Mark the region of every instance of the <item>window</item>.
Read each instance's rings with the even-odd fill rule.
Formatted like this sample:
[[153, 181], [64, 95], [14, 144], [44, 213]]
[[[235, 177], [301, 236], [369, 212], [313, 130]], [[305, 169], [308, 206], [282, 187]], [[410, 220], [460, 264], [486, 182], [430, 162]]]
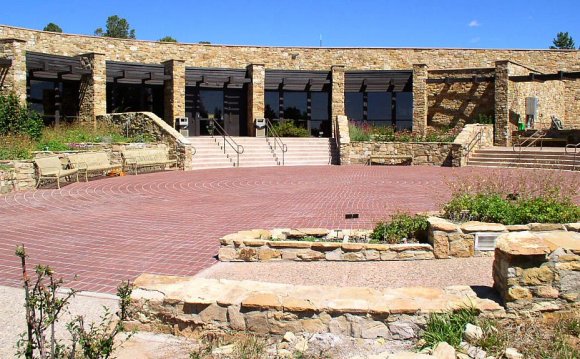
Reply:
[[413, 109], [412, 92], [370, 92], [363, 91], [359, 92], [345, 92], [345, 109], [347, 117], [351, 120], [356, 121], [367, 121], [376, 126], [395, 126], [397, 130], [412, 130], [412, 125]]
[[29, 88], [28, 97], [28, 102], [31, 109], [42, 115], [47, 124], [52, 123], [56, 118], [57, 112], [60, 121], [73, 118], [77, 116], [79, 111], [79, 82], [75, 81], [37, 80], [29, 79], [28, 84]]

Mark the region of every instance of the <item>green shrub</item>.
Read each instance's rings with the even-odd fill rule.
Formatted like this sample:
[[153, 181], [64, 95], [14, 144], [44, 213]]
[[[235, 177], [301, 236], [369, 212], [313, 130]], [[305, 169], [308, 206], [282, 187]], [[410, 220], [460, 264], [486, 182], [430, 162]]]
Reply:
[[35, 112], [30, 110], [24, 105], [21, 104], [17, 97], [13, 94], [7, 95], [0, 95], [0, 135], [27, 135], [34, 139], [40, 138], [43, 126], [43, 121], [41, 116]]
[[354, 142], [361, 142], [370, 141], [371, 137], [370, 126], [366, 123], [360, 123], [362, 124], [350, 121], [349, 124], [349, 132], [350, 140]]
[[411, 215], [404, 213], [395, 213], [389, 222], [379, 222], [375, 227], [371, 235], [372, 240], [376, 242], [385, 242], [393, 244], [401, 242], [404, 237], [410, 240], [418, 240], [424, 237], [425, 232], [428, 227], [427, 217], [423, 215]]
[[0, 160], [23, 160], [32, 158], [31, 152], [35, 150], [35, 145], [33, 141], [26, 135], [7, 135], [3, 136], [0, 136]]
[[274, 123], [273, 127], [277, 134], [281, 137], [310, 137], [310, 133], [309, 133], [308, 129], [296, 126], [292, 120], [279, 121], [281, 122]]
[[472, 123], [485, 124], [493, 124], [494, 122], [494, 116], [490, 114], [490, 115], [480, 113], [471, 121]]
[[565, 223], [576, 222], [580, 220], [580, 207], [571, 202], [570, 200], [546, 197], [525, 198], [512, 200], [503, 197], [499, 194], [464, 194], [455, 197], [444, 206], [445, 216], [450, 219], [459, 221], [472, 220], [487, 222], [494, 222], [508, 225], [513, 224], [524, 224], [536, 222], [545, 223]]
[[391, 126], [383, 126], [379, 127], [373, 127], [372, 132], [372, 139], [373, 141], [382, 142], [391, 142], [396, 140], [395, 137], [395, 131], [393, 127]]
[[474, 324], [476, 322], [478, 314], [478, 310], [474, 308], [463, 308], [451, 313], [434, 313], [429, 316], [423, 336], [426, 343], [424, 347], [429, 347], [433, 348], [438, 342], [446, 342], [457, 349], [462, 341], [464, 329], [468, 323]]

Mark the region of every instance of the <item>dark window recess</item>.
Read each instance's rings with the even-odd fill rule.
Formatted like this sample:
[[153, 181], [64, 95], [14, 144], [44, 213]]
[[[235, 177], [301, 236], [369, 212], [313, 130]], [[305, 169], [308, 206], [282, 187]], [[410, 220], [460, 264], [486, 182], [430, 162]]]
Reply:
[[246, 88], [230, 88], [224, 89], [187, 86], [186, 89], [186, 114], [190, 121], [190, 135], [209, 135], [209, 129], [211, 121], [215, 120], [232, 136], [247, 136], [246, 111]]
[[107, 113], [130, 112], [145, 111], [152, 112], [163, 119], [164, 111], [164, 90], [162, 85], [125, 84], [115, 83], [107, 83]]
[[376, 126], [393, 126], [398, 130], [412, 130], [412, 72], [408, 71], [354, 71], [345, 73], [345, 111], [349, 120], [369, 122]]
[[79, 99], [80, 83], [76, 81], [40, 80], [36, 80], [28, 78], [28, 93], [27, 100], [31, 109], [43, 116], [46, 125], [52, 124], [58, 121], [72, 122], [78, 116], [79, 110]]

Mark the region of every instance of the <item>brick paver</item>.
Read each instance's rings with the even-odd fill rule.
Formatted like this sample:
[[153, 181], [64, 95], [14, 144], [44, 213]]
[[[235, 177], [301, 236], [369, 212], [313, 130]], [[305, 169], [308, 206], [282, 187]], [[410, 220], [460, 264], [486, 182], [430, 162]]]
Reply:
[[[79, 289], [111, 293], [121, 280], [133, 278], [143, 272], [178, 275], [192, 275], [215, 263], [219, 237], [241, 229], [284, 227], [370, 228], [376, 221], [384, 219], [397, 210], [421, 211], [436, 210], [439, 203], [448, 198], [445, 180], [457, 175], [484, 174], [490, 170], [483, 168], [392, 167], [327, 166], [319, 167], [246, 168], [180, 172], [169, 172], [110, 178], [69, 185], [62, 188], [12, 194], [0, 198], [0, 285], [19, 285], [19, 263], [13, 252], [17, 244], [25, 244], [32, 261], [51, 265], [66, 278], [79, 275], [73, 285]], [[344, 213], [359, 213], [360, 219], [345, 220]]]

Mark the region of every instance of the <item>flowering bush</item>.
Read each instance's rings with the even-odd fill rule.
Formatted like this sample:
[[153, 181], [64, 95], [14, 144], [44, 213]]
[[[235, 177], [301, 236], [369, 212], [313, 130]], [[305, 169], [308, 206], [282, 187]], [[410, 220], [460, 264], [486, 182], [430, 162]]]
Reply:
[[349, 121], [350, 140], [354, 142], [372, 141], [379, 142], [452, 142], [462, 128], [447, 129], [449, 128], [439, 129], [428, 128], [424, 136], [418, 133], [407, 130], [402, 130], [396, 131], [394, 126], [377, 126], [365, 121]]

